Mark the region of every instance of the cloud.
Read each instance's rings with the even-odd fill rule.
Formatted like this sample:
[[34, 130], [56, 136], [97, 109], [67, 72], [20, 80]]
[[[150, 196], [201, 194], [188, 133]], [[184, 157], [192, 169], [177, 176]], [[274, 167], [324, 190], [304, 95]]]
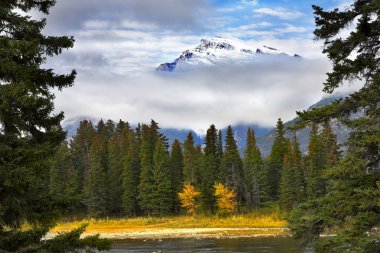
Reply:
[[227, 31], [222, 35], [227, 36], [234, 36], [240, 38], [255, 38], [256, 41], [265, 39], [266, 38], [278, 38], [281, 36], [286, 35], [292, 33], [297, 33], [303, 35], [307, 34], [311, 29], [303, 26], [297, 26], [290, 24], [285, 23], [279, 26], [275, 26], [270, 23], [264, 22], [260, 22], [262, 23], [245, 25], [227, 28]]
[[[237, 13], [224, 13], [216, 6], [208, 6], [213, 1], [203, 0], [108, 0], [107, 2], [99, 0], [59, 0], [48, 17], [46, 30], [48, 34], [73, 34], [76, 40], [74, 48], [48, 61], [48, 66], [60, 73], [66, 73], [74, 68], [79, 72], [75, 86], [57, 94], [56, 105], [57, 112], [63, 110], [68, 120], [78, 117], [125, 119], [133, 123], [146, 122], [153, 118], [159, 122], [162, 127], [187, 128], [202, 130], [214, 123], [221, 128], [229, 124], [244, 123], [254, 123], [264, 126], [272, 126], [278, 117], [288, 120], [294, 117], [296, 110], [305, 109], [322, 96], [322, 85], [328, 65], [327, 61], [320, 55], [321, 48], [310, 39], [294, 37], [304, 35], [308, 30], [301, 24], [276, 23], [274, 19], [252, 20], [252, 9], [256, 15], [268, 15], [287, 20], [302, 16], [300, 12], [279, 8], [258, 8], [258, 1], [240, 0], [230, 7]], [[245, 44], [253, 49], [265, 45], [271, 46], [290, 54], [296, 53], [306, 57], [295, 61], [276, 58], [244, 65], [223, 65], [218, 68], [198, 69], [187, 73], [168, 75], [159, 75], [152, 70], [161, 63], [171, 61], [179, 56], [182, 51], [192, 48], [199, 44], [200, 39], [220, 35], [225, 37], [246, 38]], [[292, 33], [293, 38], [285, 37]]]
[[118, 22], [123, 19], [132, 20], [136, 22], [155, 24], [163, 29], [187, 29], [189, 30], [202, 29], [203, 27], [200, 17], [204, 16], [206, 12], [210, 15], [212, 11], [206, 0], [160, 0], [159, 2], [150, 0], [107, 0], [106, 2], [102, 0], [83, 0], [79, 1], [73, 0], [65, 0], [63, 1], [57, 1], [56, 5], [51, 9], [51, 13], [47, 18], [48, 22], [47, 31], [52, 33], [65, 31], [70, 32], [83, 28], [89, 20], [96, 20], [99, 22], [102, 20], [109, 22]]
[[216, 67], [204, 68], [182, 73], [162, 74], [150, 72], [135, 76], [111, 75], [106, 74], [93, 76], [79, 74], [76, 85], [57, 94], [56, 107], [58, 111], [63, 110], [68, 121], [76, 117], [87, 116], [97, 118], [125, 119], [133, 123], [142, 122], [148, 122], [152, 118], [158, 121], [162, 127], [186, 129], [205, 130], [212, 122], [221, 128], [231, 124], [245, 123], [250, 124], [258, 124], [262, 126], [272, 126], [279, 116], [288, 121], [295, 116], [295, 111], [305, 109], [323, 96], [321, 91], [325, 73], [328, 65], [325, 60], [311, 60], [287, 57], [259, 58], [256, 62], [244, 65], [220, 65]]
[[266, 15], [276, 17], [280, 19], [286, 20], [290, 20], [299, 18], [300, 17], [304, 14], [298, 11], [288, 10], [284, 8], [280, 7], [277, 8], [260, 8], [253, 10], [253, 13], [259, 16], [264, 16]]
[[256, 6], [260, 3], [259, 2], [258, 0], [241, 0], [242, 3], [246, 5], [255, 6]]
[[232, 5], [232, 6], [221, 8], [218, 9], [219, 12], [227, 12], [225, 13], [240, 11], [245, 9], [248, 8], [254, 7], [258, 5], [259, 3], [259, 1], [257, 0], [239, 0], [241, 1], [237, 4]]

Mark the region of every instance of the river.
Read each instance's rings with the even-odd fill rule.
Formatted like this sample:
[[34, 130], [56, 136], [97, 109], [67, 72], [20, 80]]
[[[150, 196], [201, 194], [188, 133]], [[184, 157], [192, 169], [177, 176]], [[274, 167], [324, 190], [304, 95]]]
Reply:
[[312, 249], [301, 247], [298, 242], [288, 238], [239, 238], [235, 239], [180, 239], [148, 240], [126, 240], [114, 241], [113, 248], [109, 253], [119, 253], [124, 252], [139, 253], [146, 252], [153, 253], [151, 252], [160, 253], [169, 252], [174, 253], [197, 252], [206, 252], [210, 253], [214, 252], [233, 253], [231, 252], [241, 253], [245, 252], [260, 253], [313, 253]]

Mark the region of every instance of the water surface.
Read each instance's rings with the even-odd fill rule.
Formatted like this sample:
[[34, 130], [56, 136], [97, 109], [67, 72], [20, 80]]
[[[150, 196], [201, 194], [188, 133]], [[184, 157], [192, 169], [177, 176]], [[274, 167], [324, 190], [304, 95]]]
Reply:
[[236, 239], [180, 239], [148, 240], [130, 240], [114, 241], [113, 248], [110, 252], [114, 253], [127, 252], [132, 252], [136, 253], [145, 252], [153, 252], [160, 253], [169, 252], [173, 253], [198, 252], [206, 252], [241, 253], [245, 252], [260, 253], [313, 253], [312, 249], [301, 247], [298, 242], [289, 238], [240, 238]]

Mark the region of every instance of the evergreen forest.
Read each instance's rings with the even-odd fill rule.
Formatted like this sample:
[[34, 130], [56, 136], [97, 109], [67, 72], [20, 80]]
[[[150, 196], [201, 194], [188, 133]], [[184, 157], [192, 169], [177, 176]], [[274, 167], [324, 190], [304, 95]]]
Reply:
[[[76, 70], [63, 75], [46, 66], [47, 59], [58, 55], [74, 46], [74, 38], [69, 36], [47, 36], [43, 34], [46, 23], [46, 18], [37, 19], [35, 14], [48, 15], [56, 0], [1, 0], [0, 5], [0, 253], [35, 253], [96, 252], [110, 249], [112, 243], [95, 235], [83, 237], [86, 225], [52, 238], [46, 237], [59, 220], [68, 219], [184, 215], [224, 216], [259, 211], [264, 207], [277, 205], [281, 214], [288, 222], [290, 231], [294, 237], [314, 246], [316, 252], [331, 253], [380, 253], [379, 229], [380, 225], [380, 0], [355, 0], [345, 9], [326, 10], [318, 6], [313, 6], [316, 27], [314, 31], [315, 38], [324, 44], [323, 52], [333, 64], [322, 87], [326, 93], [331, 93], [353, 81], [362, 82], [361, 88], [346, 97], [325, 106], [298, 113], [300, 120], [291, 126], [292, 138], [285, 137], [285, 127], [281, 119], [277, 121], [275, 138], [269, 156], [263, 157], [258, 149], [254, 129], [248, 129], [244, 154], [240, 154], [236, 142], [233, 128], [229, 126], [225, 135], [214, 125], [209, 126], [203, 145], [196, 145], [191, 131], [183, 143], [177, 140], [172, 143], [161, 133], [158, 123], [153, 120], [148, 124], [133, 125], [123, 120], [115, 123], [111, 120], [95, 122], [82, 120], [74, 136], [68, 140], [61, 124], [65, 113], [54, 111], [55, 92], [75, 85]], [[338, 143], [331, 123], [335, 119], [352, 129], [348, 142]], [[300, 152], [297, 129], [311, 127], [307, 153]], [[334, 236], [323, 237], [326, 232]]]

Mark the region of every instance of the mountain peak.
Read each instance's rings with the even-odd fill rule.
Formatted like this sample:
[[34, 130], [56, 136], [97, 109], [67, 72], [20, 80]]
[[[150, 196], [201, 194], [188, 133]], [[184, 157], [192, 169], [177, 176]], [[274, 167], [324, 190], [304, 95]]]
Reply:
[[200, 52], [204, 52], [210, 49], [217, 50], [234, 50], [234, 46], [233, 46], [222, 38], [215, 38], [211, 39], [201, 39], [201, 43], [193, 50]]
[[[199, 66], [206, 65], [211, 66], [228, 63], [229, 64], [243, 63], [255, 60], [259, 55], [281, 55], [291, 57], [287, 54], [278, 50], [278, 49], [268, 46], [252, 49], [243, 45], [239, 42], [221, 37], [216, 37], [212, 38], [207, 38], [201, 39], [200, 44], [195, 47], [196, 48], [186, 50], [176, 59], [174, 61], [161, 64], [156, 68], [156, 71], [167, 72], [171, 72], [177, 70], [182, 70], [187, 68], [190, 66]], [[295, 55], [292, 57], [299, 57], [299, 55]]]

